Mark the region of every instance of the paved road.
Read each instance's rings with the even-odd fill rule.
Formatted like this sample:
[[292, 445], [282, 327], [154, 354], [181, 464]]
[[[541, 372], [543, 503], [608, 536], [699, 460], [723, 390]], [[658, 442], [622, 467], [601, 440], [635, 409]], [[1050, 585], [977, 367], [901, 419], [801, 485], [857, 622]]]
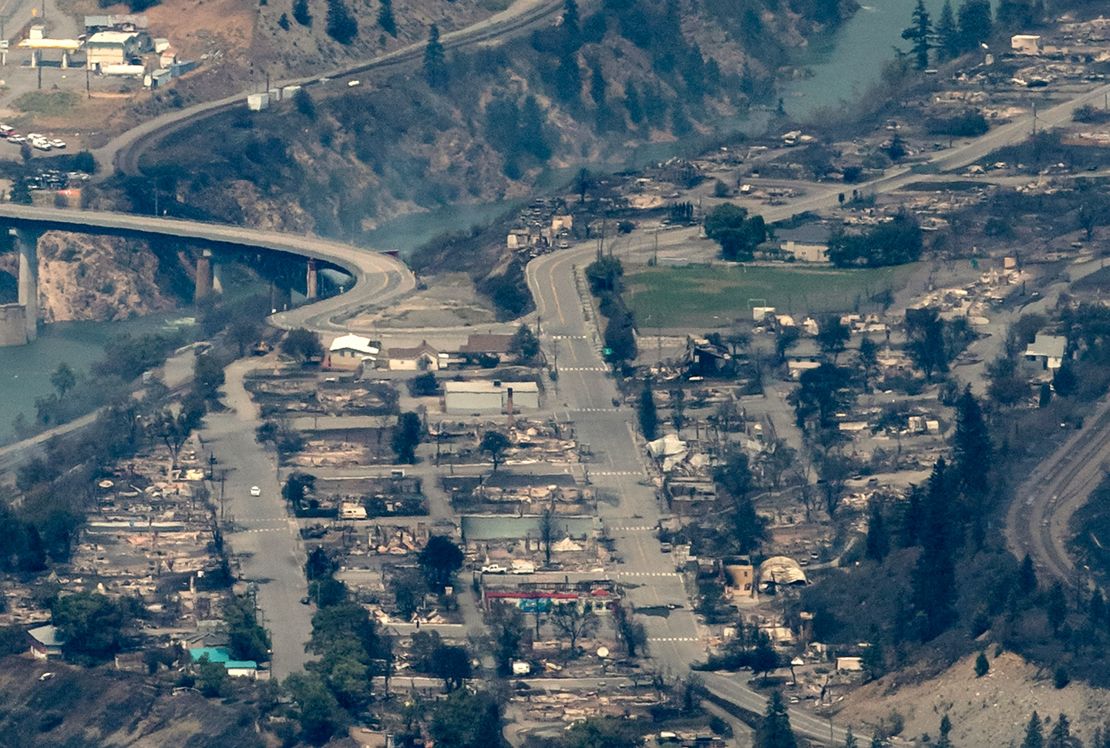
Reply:
[[[234, 556], [240, 559], [240, 578], [257, 584], [257, 601], [272, 638], [272, 672], [275, 677], [282, 678], [301, 670], [309, 657], [303, 649], [311, 634], [311, 607], [299, 603], [308, 594], [304, 571], [305, 554], [296, 523], [287, 513], [280, 491], [277, 468], [272, 455], [255, 440], [255, 428], [260, 421], [256, 407], [243, 387], [244, 374], [260, 364], [260, 359], [237, 360], [227, 368], [224, 396], [228, 411], [207, 415], [202, 435], [205, 451], [211, 451], [219, 461], [216, 468], [230, 467], [224, 485], [224, 510], [236, 529], [227, 538]], [[250, 496], [251, 485], [262, 488], [260, 497]]]
[[[664, 510], [647, 480], [635, 431], [633, 410], [611, 405], [618, 393], [613, 380], [606, 374], [595, 331], [586, 318], [592, 314], [580, 294], [573, 268], [589, 262], [593, 249], [586, 247], [539, 257], [527, 266], [528, 282], [543, 321], [542, 337], [549, 360], [553, 360], [557, 345], [559, 375], [554, 396], [574, 420], [579, 441], [591, 447], [594, 457], [589, 466], [591, 478], [599, 494], [599, 514], [624, 563], [613, 574], [629, 588], [628, 597], [635, 607], [652, 607], [671, 603], [688, 606], [688, 596], [681, 575], [676, 573], [670, 556], [662, 552], [654, 530]], [[706, 658], [706, 649], [697, 619], [686, 606], [665, 616], [644, 616], [651, 656], [658, 666], [676, 676], [686, 673], [691, 663]], [[763, 712], [765, 697], [740, 682], [749, 674], [732, 677], [722, 674], [706, 674], [705, 683], [716, 695], [752, 711]], [[795, 731], [817, 739], [829, 739], [830, 722], [794, 708], [790, 718]], [[832, 729], [836, 742], [845, 740], [842, 728]]]
[[[167, 113], [152, 119], [118, 136], [92, 152], [100, 164], [113, 164], [115, 170], [125, 174], [139, 174], [139, 162], [143, 153], [162, 139], [176, 131], [197, 126], [200, 121], [217, 113], [245, 105], [245, 96], [252, 91], [245, 90], [238, 94]], [[445, 49], [456, 49], [490, 42], [517, 34], [552, 16], [564, 5], [560, 0], [517, 0], [507, 9], [465, 28], [443, 34], [441, 40]], [[315, 86], [325, 84], [329, 79], [343, 78], [377, 70], [412, 64], [422, 59], [426, 42], [421, 41], [371, 59], [313, 75], [271, 82], [271, 87], [279, 88], [288, 85]], [[109, 176], [113, 170], [106, 169], [102, 177]]]

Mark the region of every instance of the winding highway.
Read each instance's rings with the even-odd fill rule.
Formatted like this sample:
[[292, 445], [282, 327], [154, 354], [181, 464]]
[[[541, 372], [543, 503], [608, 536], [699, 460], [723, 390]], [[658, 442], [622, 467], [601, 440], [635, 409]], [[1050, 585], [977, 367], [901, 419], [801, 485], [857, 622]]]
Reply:
[[[141, 155], [149, 148], [172, 133], [195, 126], [204, 119], [237, 107], [245, 107], [245, 98], [250, 91], [245, 91], [216, 100], [204, 102], [160, 115], [124, 132], [92, 152], [99, 164], [112, 164], [117, 172], [127, 175], [139, 175]], [[510, 37], [552, 17], [564, 6], [562, 0], [516, 0], [506, 9], [470, 26], [443, 34], [440, 39], [445, 49], [460, 49]], [[308, 76], [272, 81], [271, 89], [296, 84], [306, 88], [323, 85], [330, 80], [413, 64], [422, 59], [426, 42], [418, 42], [370, 59]]]

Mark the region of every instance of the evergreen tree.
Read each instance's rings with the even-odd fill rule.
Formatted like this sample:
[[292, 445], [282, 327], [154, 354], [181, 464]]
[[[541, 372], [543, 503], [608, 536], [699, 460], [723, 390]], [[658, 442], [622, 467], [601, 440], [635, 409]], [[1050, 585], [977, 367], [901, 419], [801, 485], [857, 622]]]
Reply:
[[658, 417], [650, 381], [647, 381], [642, 391], [638, 406], [638, 414], [641, 431], [645, 439], [651, 441], [657, 438]]
[[567, 54], [562, 57], [555, 73], [555, 86], [557, 98], [566, 103], [576, 103], [579, 99], [581, 92], [581, 74], [577, 54]]
[[770, 697], [764, 717], [759, 727], [756, 731], [755, 742], [755, 748], [796, 748], [796, 741], [790, 726], [789, 716], [779, 691], [774, 691]]
[[937, 744], [937, 748], [952, 748], [950, 734], [952, 727], [951, 722], [947, 714], [942, 716], [939, 728], [940, 735]]
[[949, 627], [956, 620], [955, 599], [956, 595], [952, 524], [953, 518], [950, 483], [943, 457], [936, 464], [929, 481], [924, 509], [924, 523], [921, 539], [922, 549], [912, 575], [914, 609], [921, 623], [919, 633], [923, 641], [931, 640]]
[[547, 118], [545, 113], [541, 108], [535, 96], [529, 95], [525, 100], [520, 112], [520, 126], [518, 134], [519, 145], [521, 149], [541, 162], [546, 162], [551, 156], [552, 151], [548, 139], [546, 128]]
[[993, 26], [992, 21], [990, 0], [964, 0], [958, 11], [959, 38], [961, 51], [970, 51], [990, 38]]
[[1054, 633], [1058, 633], [1061, 627], [1066, 620], [1067, 616], [1067, 599], [1062, 585], [1056, 581], [1049, 590], [1045, 598], [1044, 604], [1047, 616]]
[[579, 12], [576, 0], [565, 0], [562, 18], [562, 27], [567, 39], [569, 48], [576, 50], [579, 44], [580, 38], [580, 25]]
[[603, 109], [606, 105], [606, 83], [601, 65], [600, 60], [594, 59], [591, 63], [590, 95], [595, 104], [599, 109]]
[[379, 27], [391, 36], [396, 37], [397, 33], [396, 23], [392, 6], [392, 0], [380, 0], [380, 6], [377, 21]]
[[950, 0], [945, 0], [936, 28], [937, 48], [938, 58], [942, 61], [952, 60], [960, 54], [959, 32]]
[[1027, 725], [1026, 733], [1020, 748], [1044, 748], [1044, 741], [1043, 726], [1038, 714], [1034, 711]]
[[431, 88], [439, 88], [445, 85], [447, 81], [447, 73], [444, 48], [440, 40], [440, 33], [437, 25], [433, 24], [430, 29], [423, 60], [425, 80]]
[[309, 11], [307, 0], [294, 0], [292, 11], [294, 19], [301, 25], [307, 27], [312, 27], [313, 18]]
[[13, 181], [10, 191], [10, 202], [18, 204], [31, 205], [33, 201], [30, 189], [25, 179], [18, 178]]
[[914, 57], [915, 65], [918, 70], [925, 70], [929, 64], [929, 51], [932, 45], [933, 37], [933, 29], [930, 15], [925, 7], [923, 0], [918, 0], [912, 14], [912, 21], [910, 26], [901, 32], [902, 38], [911, 42], [911, 53]]
[[1028, 553], [1023, 557], [1019, 572], [1018, 588], [1023, 596], [1027, 596], [1037, 591], [1037, 581], [1035, 568], [1032, 560]]
[[357, 20], [351, 13], [344, 0], [327, 0], [326, 33], [338, 42], [347, 46], [358, 36], [358, 25]]
[[918, 486], [914, 486], [910, 492], [902, 518], [899, 539], [900, 545], [905, 548], [917, 545], [920, 541], [924, 521], [923, 516], [922, 498], [923, 490]]
[[858, 748], [858, 744], [856, 739], [854, 736], [851, 726], [847, 728], [844, 744], [843, 742], [843, 748]]
[[886, 525], [881, 501], [873, 498], [869, 505], [870, 509], [868, 527], [866, 539], [866, 557], [881, 563], [889, 551], [890, 543], [889, 535]]
[[988, 428], [983, 418], [981, 407], [968, 386], [957, 402], [957, 424], [954, 442], [954, 465], [961, 489], [968, 495], [982, 497], [987, 495], [989, 487], [988, 476], [991, 463], [992, 447]]
[[870, 745], [870, 748], [884, 748], [884, 744], [882, 740], [877, 733], [872, 738]]
[[629, 118], [633, 125], [639, 125], [644, 119], [644, 114], [639, 92], [635, 84], [630, 80], [625, 87], [625, 107], [628, 113]]
[[976, 659], [974, 666], [976, 677], [980, 678], [989, 673], [990, 665], [985, 653], [980, 652]]
[[1072, 744], [1072, 739], [1070, 733], [1070, 721], [1066, 714], [1060, 713], [1047, 741], [1047, 748], [1071, 748]]

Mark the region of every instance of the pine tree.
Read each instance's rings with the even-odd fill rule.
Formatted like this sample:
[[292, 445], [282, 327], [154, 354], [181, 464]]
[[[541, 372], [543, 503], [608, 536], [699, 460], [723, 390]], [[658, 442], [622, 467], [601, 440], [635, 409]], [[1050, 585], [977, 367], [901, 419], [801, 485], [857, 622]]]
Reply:
[[870, 510], [866, 542], [866, 557], [881, 563], [889, 551], [890, 544], [889, 533], [886, 527], [882, 504], [878, 499], [872, 499], [870, 503]]
[[358, 25], [357, 20], [350, 12], [344, 0], [327, 0], [326, 33], [338, 42], [347, 46], [358, 36]]
[[980, 652], [975, 661], [974, 668], [976, 676], [981, 678], [989, 672], [990, 668], [989, 661], [984, 653]]
[[756, 732], [755, 743], [755, 748], [796, 748], [796, 741], [790, 726], [789, 716], [782, 700], [781, 692], [775, 690], [771, 695], [763, 720]]
[[991, 36], [993, 25], [992, 21], [990, 0], [964, 0], [958, 11], [959, 39], [961, 51], [969, 51], [975, 49], [979, 44], [988, 40]]
[[1035, 568], [1032, 560], [1028, 552], [1023, 558], [1019, 572], [1018, 589], [1024, 597], [1036, 592], [1038, 586]]
[[313, 18], [309, 11], [307, 0], [294, 0], [292, 11], [294, 19], [301, 25], [307, 27], [312, 27]]
[[877, 733], [872, 738], [870, 745], [870, 748], [884, 748], [884, 744], [882, 740]]
[[1034, 711], [1027, 726], [1026, 733], [1020, 748], [1044, 748], [1044, 741], [1043, 726], [1038, 714]]
[[431, 88], [439, 88], [447, 83], [447, 74], [444, 49], [440, 39], [440, 33], [437, 25], [433, 24], [430, 29], [424, 56], [424, 68], [425, 80]]
[[573, 49], [577, 49], [580, 33], [580, 25], [579, 12], [576, 0], [565, 0], [562, 18], [562, 27], [569, 43]]
[[858, 744], [852, 730], [851, 726], [849, 726], [846, 731], [845, 740], [843, 744], [843, 748], [858, 748]]
[[922, 550], [912, 575], [914, 609], [922, 622], [920, 634], [923, 641], [930, 640], [948, 628], [956, 620], [955, 601], [955, 572], [953, 555], [952, 508], [949, 477], [943, 457], [936, 463], [928, 485], [924, 510], [924, 524], [921, 540]]
[[923, 0], [918, 0], [912, 14], [912, 21], [910, 26], [901, 32], [902, 39], [912, 42], [911, 52], [915, 60], [915, 65], [918, 70], [925, 70], [929, 64], [929, 51], [933, 44], [933, 29], [930, 15], [925, 7]]
[[548, 141], [546, 130], [547, 117], [534, 96], [528, 95], [520, 111], [520, 125], [518, 137], [520, 147], [526, 152], [541, 162], [546, 162], [551, 156], [551, 147]]
[[601, 65], [599, 60], [595, 59], [591, 63], [590, 95], [596, 106], [600, 109], [606, 107], [606, 83]]
[[555, 73], [555, 86], [557, 98], [566, 103], [575, 103], [579, 100], [581, 92], [581, 73], [577, 54], [567, 54], [562, 57]]
[[630, 121], [635, 125], [639, 125], [644, 120], [644, 114], [638, 90], [633, 82], [629, 81], [625, 87], [625, 107], [628, 113]]
[[957, 422], [954, 440], [954, 466], [961, 489], [970, 497], [984, 498], [989, 492], [989, 468], [991, 464], [992, 446], [987, 426], [983, 418], [981, 407], [968, 386], [960, 397], [956, 404]]
[[937, 748], [952, 748], [950, 734], [952, 727], [951, 722], [947, 714], [942, 716], [939, 728], [940, 735], [937, 744]]
[[396, 37], [397, 35], [396, 21], [394, 15], [392, 5], [392, 0], [381, 0], [377, 21], [379, 27], [391, 36]]
[[1060, 713], [1047, 741], [1047, 748], [1071, 748], [1072, 742], [1070, 731], [1070, 721], [1066, 714]]
[[938, 58], [943, 61], [951, 60], [958, 56], [960, 52], [959, 32], [950, 0], [945, 0], [936, 28]]

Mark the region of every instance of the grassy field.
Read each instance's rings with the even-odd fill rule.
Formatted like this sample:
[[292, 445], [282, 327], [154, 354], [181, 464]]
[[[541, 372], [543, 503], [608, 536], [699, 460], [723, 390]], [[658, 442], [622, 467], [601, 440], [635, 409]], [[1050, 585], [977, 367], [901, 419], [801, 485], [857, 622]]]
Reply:
[[905, 285], [914, 269], [913, 265], [874, 269], [846, 270], [783, 265], [748, 267], [735, 266], [643, 267], [627, 269], [625, 299], [641, 326], [711, 328], [729, 325], [738, 319], [751, 320], [751, 306], [773, 306], [785, 313], [797, 314], [831, 312], [849, 312], [867, 304], [869, 298], [887, 289], [896, 290]]

